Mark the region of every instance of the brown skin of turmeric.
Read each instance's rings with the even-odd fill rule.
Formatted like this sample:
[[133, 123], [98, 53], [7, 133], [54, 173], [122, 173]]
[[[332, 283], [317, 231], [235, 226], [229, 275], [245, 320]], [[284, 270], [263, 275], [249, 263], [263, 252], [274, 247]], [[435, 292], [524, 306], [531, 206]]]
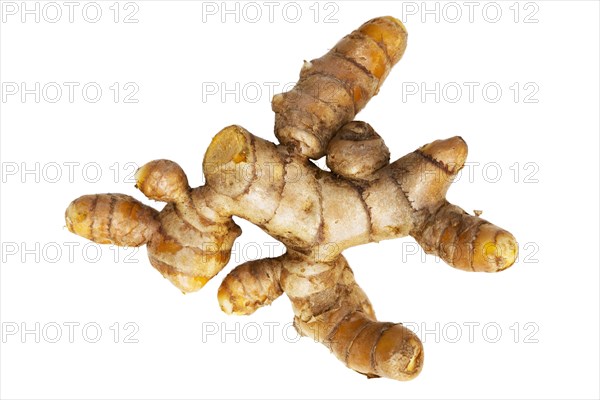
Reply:
[[[250, 261], [236, 267], [224, 279], [217, 294], [222, 310], [227, 313], [248, 315], [286, 293], [293, 305], [296, 330], [324, 344], [347, 366], [367, 376], [407, 380], [416, 377], [423, 367], [423, 347], [417, 336], [401, 324], [378, 322], [368, 298], [358, 285], [342, 251], [353, 246], [411, 235], [426, 251], [465, 271], [497, 272], [512, 266], [517, 256], [517, 243], [510, 233], [449, 203], [444, 195], [467, 158], [467, 145], [461, 137], [434, 141], [391, 163], [389, 149], [369, 124], [354, 120], [355, 116], [377, 92], [393, 65], [403, 56], [407, 38], [404, 26], [391, 16], [370, 20], [335, 45], [325, 56], [304, 64], [297, 84], [291, 91], [274, 96], [275, 132], [281, 144], [271, 143], [234, 124], [217, 133], [204, 155], [203, 169], [207, 184], [192, 190], [183, 171], [176, 163], [166, 160], [151, 161], [136, 172], [137, 186], [148, 198], [168, 203], [160, 213], [129, 196], [118, 194], [87, 195], [74, 200], [65, 211], [68, 230], [93, 241], [124, 246], [147, 245], [150, 263], [184, 293], [199, 290], [228, 263], [232, 246], [242, 230], [232, 221], [232, 215], [246, 219], [286, 245], [287, 252], [280, 257]], [[308, 160], [325, 156], [330, 172], [322, 170]]]

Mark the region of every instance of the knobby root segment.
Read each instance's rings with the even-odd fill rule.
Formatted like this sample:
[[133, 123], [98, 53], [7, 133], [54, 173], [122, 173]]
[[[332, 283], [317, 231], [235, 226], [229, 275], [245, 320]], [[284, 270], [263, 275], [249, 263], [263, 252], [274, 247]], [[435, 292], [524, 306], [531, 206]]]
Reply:
[[304, 63], [298, 83], [291, 91], [273, 96], [272, 108], [276, 115], [275, 124], [275, 134], [282, 143], [294, 145], [298, 152], [310, 158], [317, 159], [324, 155], [329, 141], [332, 137], [344, 124], [353, 120], [355, 116], [377, 92], [393, 66], [399, 61], [405, 51], [407, 40], [407, 31], [400, 21], [392, 17], [380, 17], [369, 21], [341, 40], [323, 57]]
[[[414, 379], [423, 367], [423, 347], [417, 336], [400, 324], [379, 322], [364, 291], [359, 286], [341, 251], [353, 246], [412, 235], [428, 253], [436, 254], [454, 267], [468, 271], [499, 272], [511, 266], [517, 258], [517, 243], [510, 233], [446, 201], [447, 191], [465, 163], [468, 148], [461, 136], [433, 141], [390, 163], [390, 153], [381, 136], [366, 122], [354, 121], [354, 117], [378, 91], [393, 65], [403, 56], [407, 37], [405, 27], [391, 16], [372, 19], [337, 43], [325, 56], [305, 63], [298, 82], [291, 91], [274, 96], [271, 106], [275, 112], [275, 132], [282, 144], [270, 143], [238, 125], [229, 125], [215, 135], [202, 160], [206, 185], [192, 189], [181, 166], [169, 160], [155, 160], [138, 169], [136, 187], [150, 199], [167, 203], [160, 212], [124, 194], [84, 195], [70, 204], [65, 214], [68, 230], [93, 241], [124, 246], [147, 246], [150, 262], [160, 273], [184, 293], [200, 289], [228, 263], [235, 239], [242, 233], [231, 217], [246, 219], [286, 245], [287, 251], [280, 257], [249, 261], [234, 268], [224, 279], [217, 293], [221, 309], [228, 314], [249, 315], [270, 304], [285, 293], [292, 303], [295, 327], [300, 333], [323, 344], [348, 367], [368, 377], [384, 377], [400, 380]], [[324, 171], [308, 159], [325, 156], [330, 171]]]
[[121, 246], [141, 246], [147, 243], [159, 229], [158, 212], [154, 209], [143, 204], [130, 196], [119, 194], [98, 194], [96, 195], [85, 195], [71, 202], [65, 213], [66, 224], [69, 231], [100, 244], [113, 244]]
[[141, 167], [135, 174], [136, 182], [136, 187], [150, 199], [165, 202], [175, 202], [186, 197], [190, 190], [186, 175], [179, 165], [169, 160], [155, 160]]
[[428, 217], [420, 227], [412, 234], [427, 253], [437, 255], [450, 265], [461, 270], [483, 272], [496, 272], [504, 270], [511, 266], [516, 260], [518, 250], [516, 239], [508, 232], [476, 216], [470, 215], [460, 208], [447, 202]]
[[269, 305], [276, 299], [283, 294], [280, 284], [280, 279], [282, 267], [282, 263], [281, 259], [269, 258], [247, 262], [238, 266], [231, 272], [227, 276], [223, 281], [218, 291], [218, 299], [222, 310], [228, 314], [247, 315], [251, 314], [262, 306]]
[[327, 151], [326, 163], [332, 172], [349, 179], [361, 179], [370, 180], [374, 178], [376, 171], [389, 164], [390, 156], [389, 150], [382, 139], [369, 124], [361, 121], [353, 121], [346, 124], [337, 132], [329, 143]]
[[295, 325], [300, 333], [324, 344], [348, 367], [369, 377], [386, 377], [399, 380], [408, 380], [417, 376], [423, 366], [423, 351], [421, 342], [414, 333], [401, 325], [376, 321], [370, 302], [355, 280], [352, 271], [342, 255], [330, 262], [311, 262], [301, 255], [293, 252], [289, 252], [280, 257], [247, 262], [235, 268], [224, 280], [219, 289], [219, 300], [222, 310], [229, 314], [247, 315], [256, 311], [259, 307], [268, 305], [285, 291], [291, 301], [295, 314]]
[[422, 343], [414, 333], [400, 324], [396, 324], [376, 321], [360, 312], [354, 312], [346, 315], [334, 328], [326, 340], [326, 344], [337, 357], [349, 367], [370, 378], [379, 377], [384, 377], [403, 381], [415, 378], [422, 371], [424, 355]]

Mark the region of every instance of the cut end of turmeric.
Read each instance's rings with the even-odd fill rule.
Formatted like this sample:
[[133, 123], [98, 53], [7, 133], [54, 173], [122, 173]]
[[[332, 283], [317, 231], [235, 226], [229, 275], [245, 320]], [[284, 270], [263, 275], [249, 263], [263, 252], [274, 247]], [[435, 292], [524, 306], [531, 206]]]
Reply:
[[231, 162], [236, 164], [247, 161], [247, 157], [250, 150], [246, 135], [244, 135], [244, 129], [236, 125], [232, 125], [225, 128], [215, 135], [206, 153], [204, 163], [213, 166], [227, 164]]

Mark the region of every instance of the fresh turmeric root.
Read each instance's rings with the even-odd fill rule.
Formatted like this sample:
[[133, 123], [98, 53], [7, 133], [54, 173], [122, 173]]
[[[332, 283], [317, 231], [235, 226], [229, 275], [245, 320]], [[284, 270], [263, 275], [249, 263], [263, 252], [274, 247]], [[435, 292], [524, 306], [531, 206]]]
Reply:
[[[464, 164], [468, 147], [460, 136], [432, 142], [390, 164], [388, 147], [368, 123], [353, 121], [356, 113], [376, 94], [389, 71], [405, 51], [407, 35], [403, 24], [389, 16], [369, 21], [341, 41], [325, 56], [304, 64], [298, 84], [289, 92], [274, 96], [275, 132], [282, 144], [268, 142], [235, 125], [224, 128], [213, 139], [202, 162], [207, 185], [192, 190], [182, 169], [172, 161], [155, 160], [138, 169], [136, 185], [148, 198], [168, 203], [160, 213], [128, 196], [117, 194], [86, 195], [72, 202], [65, 213], [68, 230], [96, 242], [130, 246], [147, 245], [151, 264], [184, 293], [198, 290], [228, 263], [233, 242], [242, 232], [232, 219], [234, 215], [252, 222], [285, 244], [288, 251], [280, 257], [250, 261], [236, 267], [224, 280], [219, 289], [218, 299], [224, 313], [248, 315], [286, 293], [293, 305], [296, 330], [325, 344], [344, 364], [367, 376], [406, 380], [414, 378], [423, 368], [422, 342], [403, 325], [377, 321], [368, 298], [355, 281], [353, 274], [341, 252], [352, 246], [410, 235], [429, 253], [437, 255], [454, 267], [469, 271], [497, 272], [510, 267], [517, 257], [517, 244], [512, 234], [447, 202], [445, 198], [447, 189]], [[325, 155], [331, 172], [323, 171], [308, 160]]]

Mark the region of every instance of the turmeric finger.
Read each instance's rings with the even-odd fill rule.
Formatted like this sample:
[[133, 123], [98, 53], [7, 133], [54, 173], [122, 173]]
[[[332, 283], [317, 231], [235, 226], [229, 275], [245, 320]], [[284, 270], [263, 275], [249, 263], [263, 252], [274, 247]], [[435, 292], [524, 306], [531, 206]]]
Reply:
[[141, 246], [147, 243], [158, 230], [160, 224], [157, 220], [158, 212], [152, 208], [143, 204], [132, 197], [121, 194], [100, 194], [96, 195], [85, 195], [71, 202], [65, 213], [66, 227], [72, 232], [100, 244], [115, 244], [121, 246]]
[[393, 66], [402, 56], [406, 47], [407, 39], [406, 29], [400, 21], [392, 17], [380, 17], [369, 21], [341, 40], [323, 57], [305, 63], [300, 74], [300, 80], [291, 91], [273, 96], [272, 108], [276, 115], [275, 124], [275, 135], [284, 144], [291, 144], [304, 156], [317, 159], [324, 155], [328, 142], [340, 127], [351, 120], [377, 92]]

